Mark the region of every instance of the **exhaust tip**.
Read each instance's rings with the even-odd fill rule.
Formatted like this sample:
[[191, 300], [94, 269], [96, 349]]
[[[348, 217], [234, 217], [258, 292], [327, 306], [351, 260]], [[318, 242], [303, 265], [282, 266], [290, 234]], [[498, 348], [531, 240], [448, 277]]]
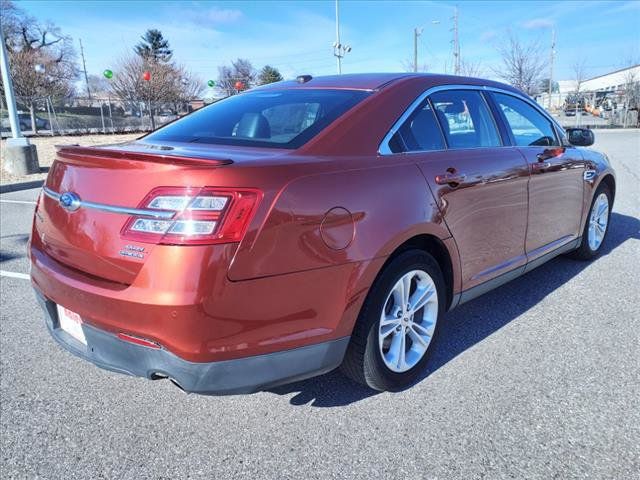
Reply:
[[152, 380], [152, 381], [168, 379], [170, 382], [182, 391], [188, 394], [189, 392], [184, 389], [175, 379], [166, 374], [167, 373], [156, 371], [158, 372], [152, 372], [148, 375], [148, 379]]
[[188, 393], [176, 380], [170, 377], [168, 377], [171, 382], [178, 388], [182, 391], [186, 393]]

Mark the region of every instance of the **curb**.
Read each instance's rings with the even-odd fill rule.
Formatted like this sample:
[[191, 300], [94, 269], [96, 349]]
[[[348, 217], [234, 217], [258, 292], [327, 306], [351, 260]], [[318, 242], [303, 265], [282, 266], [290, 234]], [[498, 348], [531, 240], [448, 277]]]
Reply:
[[1, 185], [0, 186], [0, 194], [8, 193], [12, 192], [25, 190], [42, 187], [44, 180], [37, 180], [39, 181], [34, 181]]

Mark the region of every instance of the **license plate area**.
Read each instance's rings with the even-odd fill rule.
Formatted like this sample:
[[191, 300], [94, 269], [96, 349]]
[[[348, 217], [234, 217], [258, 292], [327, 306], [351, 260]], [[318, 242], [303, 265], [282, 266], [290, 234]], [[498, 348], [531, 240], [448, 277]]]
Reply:
[[80, 315], [60, 305], [57, 305], [58, 321], [59, 319], [60, 328], [64, 331], [83, 344], [88, 345], [82, 327], [82, 321]]

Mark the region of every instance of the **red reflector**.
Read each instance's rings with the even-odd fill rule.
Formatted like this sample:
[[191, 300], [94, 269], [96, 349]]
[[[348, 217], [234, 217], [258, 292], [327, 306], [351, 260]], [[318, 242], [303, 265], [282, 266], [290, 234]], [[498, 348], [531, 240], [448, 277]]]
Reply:
[[135, 344], [147, 347], [156, 349], [160, 349], [161, 347], [160, 345], [152, 341], [141, 338], [134, 336], [121, 332], [120, 331], [117, 335], [119, 339]]

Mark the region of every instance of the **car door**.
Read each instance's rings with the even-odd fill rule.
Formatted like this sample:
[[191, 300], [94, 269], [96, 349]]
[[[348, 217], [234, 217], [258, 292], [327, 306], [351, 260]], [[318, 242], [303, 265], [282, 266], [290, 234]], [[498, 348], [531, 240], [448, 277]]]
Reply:
[[504, 145], [496, 124], [481, 92], [477, 90], [451, 90], [437, 91], [422, 102], [407, 118], [390, 140], [391, 151], [404, 151], [413, 154], [437, 201], [442, 215], [458, 247], [461, 266], [462, 290], [466, 290], [507, 273], [520, 274], [526, 262], [524, 243], [526, 233], [528, 165], [516, 148]]
[[552, 251], [573, 240], [579, 235], [583, 203], [583, 178], [585, 163], [579, 150], [574, 147], [562, 145], [551, 120], [533, 105], [518, 97], [504, 93], [492, 92], [491, 96], [509, 129], [512, 140], [525, 157], [531, 170], [531, 177], [529, 185], [529, 207], [526, 249], [528, 261], [532, 261]]

